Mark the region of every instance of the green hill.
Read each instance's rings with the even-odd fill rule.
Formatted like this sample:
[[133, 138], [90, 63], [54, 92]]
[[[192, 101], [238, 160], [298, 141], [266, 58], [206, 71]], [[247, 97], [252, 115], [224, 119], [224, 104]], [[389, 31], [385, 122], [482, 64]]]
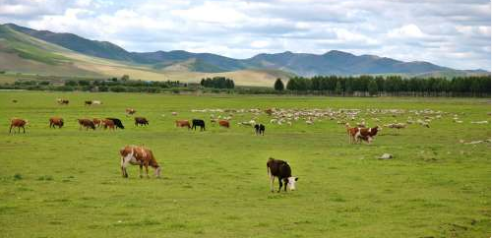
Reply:
[[320, 75], [353, 75], [372, 74], [385, 75], [392, 74], [423, 77], [431, 76], [448, 77], [470, 75], [491, 74], [482, 70], [457, 70], [436, 65], [426, 62], [405, 62], [373, 55], [364, 55], [358, 56], [342, 51], [330, 51], [322, 55], [288, 52], [273, 54], [260, 54], [248, 59], [236, 59], [208, 53], [193, 53], [181, 50], [148, 52], [141, 53], [129, 52], [122, 48], [109, 42], [89, 40], [70, 33], [56, 33], [48, 31], [39, 31], [11, 24], [0, 25], [0, 70], [19, 73], [64, 76], [100, 77], [118, 77], [126, 73], [133, 78], [148, 80], [177, 80], [189, 82], [198, 82], [202, 77], [225, 76], [233, 78], [238, 85], [270, 86], [277, 77], [287, 79], [293, 75], [309, 76]]

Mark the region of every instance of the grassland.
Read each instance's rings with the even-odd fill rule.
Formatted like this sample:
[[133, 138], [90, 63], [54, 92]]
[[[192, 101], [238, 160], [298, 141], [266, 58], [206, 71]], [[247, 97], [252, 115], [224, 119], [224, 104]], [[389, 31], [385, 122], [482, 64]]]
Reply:
[[[481, 99], [357, 98], [241, 96], [215, 96], [123, 94], [0, 92], [0, 165], [0, 233], [2, 237], [375, 237], [490, 237], [491, 182], [490, 143], [465, 144], [472, 141], [490, 139], [490, 124], [471, 124], [472, 121], [490, 120], [490, 101]], [[429, 109], [450, 112], [441, 119], [431, 121], [431, 129], [415, 125], [399, 131], [385, 128], [372, 145], [348, 145], [344, 127], [334, 121], [324, 120], [309, 126], [302, 122], [290, 126], [269, 124], [266, 114], [258, 118], [268, 126], [265, 137], [255, 136], [251, 128], [237, 126], [235, 122], [252, 119], [250, 114], [236, 115], [231, 130], [209, 126], [206, 132], [196, 132], [172, 126], [175, 119], [208, 118], [210, 113], [192, 113], [191, 109], [216, 108], [368, 108], [418, 110]], [[120, 176], [118, 150], [125, 144], [144, 145], [152, 149], [163, 168], [164, 179], [138, 178], [138, 167], [129, 168], [130, 178], [125, 180]], [[300, 177], [297, 191], [288, 193], [270, 193], [265, 163], [269, 156], [289, 161], [295, 175]], [[80, 131], [75, 121], [78, 117], [121, 117], [127, 129], [119, 131]], [[8, 135], [8, 119], [12, 117], [21, 117], [30, 120], [26, 134]], [[132, 119], [123, 115], [126, 107], [137, 108], [137, 114], [150, 119], [150, 126], [137, 128], [131, 124]], [[401, 115], [377, 115], [382, 124], [395, 121], [403, 122], [415, 114], [406, 113]], [[48, 117], [56, 115], [65, 117], [66, 127], [60, 130], [48, 128]], [[103, 100], [101, 107], [84, 107], [83, 100]], [[70, 98], [69, 107], [57, 106], [56, 97]], [[382, 153], [393, 153], [394, 160], [377, 160]], [[462, 124], [453, 123], [454, 113], [462, 120]], [[170, 114], [174, 111], [179, 112], [176, 118]]]

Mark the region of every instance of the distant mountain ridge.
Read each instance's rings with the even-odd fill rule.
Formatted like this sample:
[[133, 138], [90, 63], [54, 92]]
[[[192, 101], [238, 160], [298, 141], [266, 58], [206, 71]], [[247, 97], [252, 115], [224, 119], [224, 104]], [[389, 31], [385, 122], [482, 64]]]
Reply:
[[426, 75], [462, 75], [488, 73], [482, 70], [457, 70], [440, 66], [427, 62], [416, 61], [412, 62], [406, 62], [384, 57], [372, 55], [362, 55], [358, 56], [342, 51], [333, 50], [321, 55], [304, 53], [295, 53], [288, 51], [282, 53], [270, 54], [263, 53], [247, 59], [236, 59], [209, 53], [193, 53], [181, 50], [148, 52], [130, 52], [110, 42], [90, 40], [71, 33], [56, 33], [48, 31], [40, 31], [12, 24], [3, 24], [8, 28], [85, 55], [131, 63], [148, 65], [157, 70], [188, 70], [194, 72], [224, 72], [253, 69], [274, 70], [280, 70], [302, 76], [331, 75], [391, 74], [401, 74], [413, 76]]

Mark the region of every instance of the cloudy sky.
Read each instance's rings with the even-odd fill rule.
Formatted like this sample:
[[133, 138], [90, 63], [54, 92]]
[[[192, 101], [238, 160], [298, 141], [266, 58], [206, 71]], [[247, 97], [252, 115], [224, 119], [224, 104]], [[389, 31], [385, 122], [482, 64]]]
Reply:
[[491, 4], [489, 0], [424, 0], [420, 1], [402, 0], [160, 0], [144, 0], [140, 1], [118, 0], [0, 0], [0, 23], [14, 23], [33, 28], [61, 32], [71, 32], [90, 39], [103, 40], [115, 43], [130, 51], [183, 50], [195, 52], [210, 52], [236, 58], [247, 58], [259, 53], [274, 53], [286, 51], [321, 54], [334, 49], [358, 54], [373, 54], [408, 61], [421, 60], [459, 69], [475, 69], [479, 68], [491, 70]]

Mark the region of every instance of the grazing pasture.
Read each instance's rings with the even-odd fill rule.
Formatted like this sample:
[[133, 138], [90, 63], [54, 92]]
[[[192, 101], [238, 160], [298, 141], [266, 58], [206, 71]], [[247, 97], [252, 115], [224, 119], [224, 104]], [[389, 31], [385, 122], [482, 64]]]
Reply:
[[[491, 208], [490, 99], [279, 97], [274, 96], [176, 95], [24, 92], [0, 92], [0, 235], [4, 237], [302, 237], [490, 237]], [[138, 145], [151, 149], [161, 168], [161, 178], [139, 178], [138, 166], [128, 166], [129, 179], [122, 178], [119, 150], [126, 145]], [[294, 175], [299, 177], [295, 191], [271, 193], [266, 164], [269, 157], [288, 161]], [[360, 113], [349, 117], [301, 115], [299, 119], [289, 120], [278, 112], [316, 109], [361, 109]], [[370, 143], [348, 143], [346, 122], [354, 126], [363, 121], [368, 128], [378, 125], [382, 128]], [[125, 130], [79, 130], [78, 118], [119, 118], [125, 126]], [[207, 124], [207, 131], [185, 130], [175, 126], [177, 120], [203, 119]], [[152, 123], [148, 127], [135, 126], [133, 117], [125, 116], [125, 108], [133, 108]], [[15, 117], [29, 120], [25, 133], [9, 133], [10, 119]], [[62, 129], [49, 129], [48, 119], [55, 116], [65, 119]], [[210, 118], [230, 118], [230, 128], [226, 130], [215, 123], [208, 123]], [[264, 124], [268, 129], [264, 136], [255, 136], [254, 123]], [[105, 102], [97, 107], [83, 105], [94, 98]], [[405, 123], [405, 128], [395, 129], [383, 125]], [[56, 98], [71, 100], [69, 105], [58, 105]], [[386, 160], [376, 159], [388, 152], [394, 158]], [[224, 109], [249, 109], [239, 112], [225, 112]], [[388, 109], [398, 109], [385, 113], [377, 113]], [[440, 113], [425, 114], [426, 110]]]

